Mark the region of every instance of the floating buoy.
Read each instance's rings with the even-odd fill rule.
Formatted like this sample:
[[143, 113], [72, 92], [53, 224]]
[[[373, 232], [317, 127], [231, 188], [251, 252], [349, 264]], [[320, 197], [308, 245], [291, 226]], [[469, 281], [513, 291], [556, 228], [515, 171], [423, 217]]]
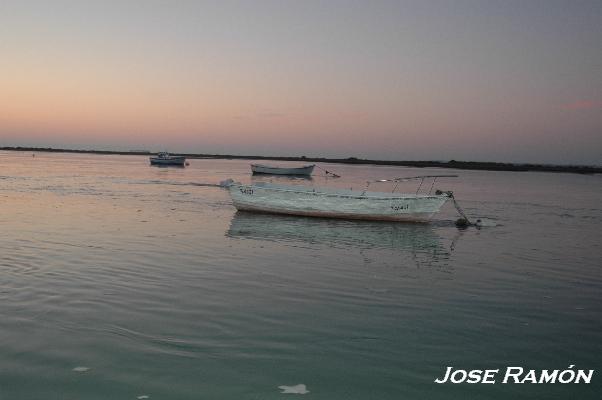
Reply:
[[465, 228], [471, 225], [471, 223], [465, 218], [460, 218], [456, 220], [455, 225], [459, 228]]

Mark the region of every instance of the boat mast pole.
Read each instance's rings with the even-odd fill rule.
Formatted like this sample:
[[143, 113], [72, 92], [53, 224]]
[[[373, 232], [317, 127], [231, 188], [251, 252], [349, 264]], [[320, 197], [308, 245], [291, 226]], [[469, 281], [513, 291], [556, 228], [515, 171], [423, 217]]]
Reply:
[[423, 176], [421, 179], [421, 182], [415, 194], [417, 195], [423, 183], [425, 178]]
[[437, 179], [437, 177], [434, 177], [433, 180], [432, 184], [429, 190], [428, 194], [431, 195], [432, 191], [432, 190]]

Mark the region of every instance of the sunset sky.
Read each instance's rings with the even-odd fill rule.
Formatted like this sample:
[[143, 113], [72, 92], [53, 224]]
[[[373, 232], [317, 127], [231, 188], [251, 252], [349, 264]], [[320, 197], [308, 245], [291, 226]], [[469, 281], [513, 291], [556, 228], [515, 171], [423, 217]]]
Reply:
[[510, 1], [249, 1], [19, 1], [0, 1], [0, 146], [28, 146], [127, 150], [140, 149], [233, 154], [331, 156], [410, 160], [462, 160], [602, 164], [602, 1]]

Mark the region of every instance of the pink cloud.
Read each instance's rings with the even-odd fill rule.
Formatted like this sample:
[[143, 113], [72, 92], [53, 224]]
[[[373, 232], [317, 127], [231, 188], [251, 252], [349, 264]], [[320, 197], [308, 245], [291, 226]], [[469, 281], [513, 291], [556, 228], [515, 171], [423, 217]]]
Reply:
[[567, 103], [562, 106], [563, 109], [570, 110], [583, 110], [598, 109], [602, 109], [602, 101], [592, 100], [581, 100], [570, 103]]

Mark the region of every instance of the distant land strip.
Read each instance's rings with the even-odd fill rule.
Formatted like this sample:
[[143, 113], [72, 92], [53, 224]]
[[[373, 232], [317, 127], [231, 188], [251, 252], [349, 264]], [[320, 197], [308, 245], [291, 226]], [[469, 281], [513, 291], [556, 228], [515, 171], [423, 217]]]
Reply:
[[[170, 153], [193, 159], [237, 159], [287, 161], [294, 161], [324, 163], [357, 164], [400, 166], [422, 168], [448, 168], [468, 170], [511, 171], [530, 171], [576, 173], [581, 174], [597, 174], [602, 173], [602, 166], [536, 164], [522, 163], [479, 162], [473, 161], [397, 161], [362, 159], [354, 157], [344, 158], [329, 158], [300, 156], [300, 157], [265, 156], [231, 155], [175, 153]], [[0, 150], [7, 151], [38, 152], [73, 153], [115, 155], [151, 155], [156, 153], [141, 150], [121, 151], [63, 149], [28, 147], [0, 147]]]

